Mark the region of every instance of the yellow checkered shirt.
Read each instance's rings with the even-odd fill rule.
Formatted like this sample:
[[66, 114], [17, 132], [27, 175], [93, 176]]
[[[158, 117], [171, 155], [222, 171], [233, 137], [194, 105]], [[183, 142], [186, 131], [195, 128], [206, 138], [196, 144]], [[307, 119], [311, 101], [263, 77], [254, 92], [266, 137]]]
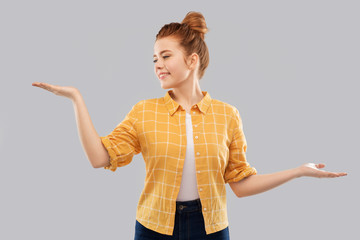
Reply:
[[[146, 175], [143, 189], [137, 207], [136, 219], [144, 226], [161, 234], [172, 235], [174, 228], [177, 196], [180, 189], [187, 144], [186, 131], [186, 113], [183, 107], [172, 99], [173, 93], [170, 89], [164, 97], [142, 100], [135, 104], [123, 120], [108, 136], [99, 137], [110, 155], [110, 165], [104, 168], [113, 171], [132, 162], [133, 156], [141, 152], [146, 165]], [[222, 230], [228, 226], [228, 221], [225, 183], [238, 181], [248, 176], [256, 174], [256, 169], [250, 166], [246, 159], [246, 151], [247, 145], [239, 112], [235, 107], [227, 103], [211, 98], [208, 92], [202, 91], [204, 96], [201, 101], [191, 108], [197, 184], [203, 213], [206, 233], [210, 234]]]

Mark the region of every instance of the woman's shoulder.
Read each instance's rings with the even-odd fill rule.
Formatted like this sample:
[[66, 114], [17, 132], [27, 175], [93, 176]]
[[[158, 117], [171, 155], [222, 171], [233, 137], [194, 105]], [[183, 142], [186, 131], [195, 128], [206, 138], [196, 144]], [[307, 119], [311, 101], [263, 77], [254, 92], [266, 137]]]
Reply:
[[139, 108], [143, 107], [144, 109], [144, 107], [148, 108], [151, 107], [149, 108], [156, 106], [156, 104], [160, 104], [162, 102], [161, 99], [162, 98], [151, 98], [149, 99], [144, 99], [140, 100], [136, 103], [134, 104], [134, 108]]
[[225, 110], [227, 112], [232, 113], [237, 111], [237, 110], [236, 106], [227, 102], [222, 100], [216, 99], [213, 98], [211, 103], [214, 109]]

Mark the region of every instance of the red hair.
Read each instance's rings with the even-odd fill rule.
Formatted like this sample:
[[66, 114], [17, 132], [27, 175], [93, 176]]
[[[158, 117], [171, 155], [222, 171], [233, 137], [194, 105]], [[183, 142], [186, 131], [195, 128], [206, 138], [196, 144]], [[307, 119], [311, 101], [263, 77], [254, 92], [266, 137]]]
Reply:
[[209, 63], [209, 54], [207, 46], [204, 40], [204, 36], [208, 31], [205, 20], [204, 16], [199, 12], [194, 12], [192, 11], [187, 13], [187, 14], [181, 23], [174, 22], [164, 25], [160, 30], [156, 36], [156, 40], [169, 36], [174, 37], [178, 40], [181, 46], [183, 47], [186, 57], [190, 56], [193, 53], [197, 53], [199, 57], [200, 62], [198, 76], [200, 80], [202, 78]]

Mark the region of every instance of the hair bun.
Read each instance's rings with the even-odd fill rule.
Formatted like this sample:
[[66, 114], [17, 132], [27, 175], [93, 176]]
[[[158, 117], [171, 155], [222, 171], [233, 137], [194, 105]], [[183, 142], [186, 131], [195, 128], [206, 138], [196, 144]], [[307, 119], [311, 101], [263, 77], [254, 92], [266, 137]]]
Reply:
[[200, 37], [204, 40], [204, 35], [209, 31], [206, 25], [205, 19], [203, 15], [199, 12], [189, 11], [181, 23], [184, 24], [188, 25], [190, 28], [200, 33]]

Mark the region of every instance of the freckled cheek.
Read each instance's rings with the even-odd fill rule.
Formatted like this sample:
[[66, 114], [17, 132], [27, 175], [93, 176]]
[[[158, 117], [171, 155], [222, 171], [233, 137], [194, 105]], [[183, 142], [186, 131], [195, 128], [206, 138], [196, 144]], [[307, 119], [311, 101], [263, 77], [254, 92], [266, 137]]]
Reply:
[[173, 76], [176, 75], [176, 69], [174, 69], [171, 65], [167, 65], [166, 68], [166, 69], [171, 75], [169, 76]]
[[179, 66], [179, 64], [175, 62], [173, 63], [168, 63], [166, 66], [168, 71], [172, 74], [177, 74], [177, 75], [182, 72], [181, 70], [181, 66]]

